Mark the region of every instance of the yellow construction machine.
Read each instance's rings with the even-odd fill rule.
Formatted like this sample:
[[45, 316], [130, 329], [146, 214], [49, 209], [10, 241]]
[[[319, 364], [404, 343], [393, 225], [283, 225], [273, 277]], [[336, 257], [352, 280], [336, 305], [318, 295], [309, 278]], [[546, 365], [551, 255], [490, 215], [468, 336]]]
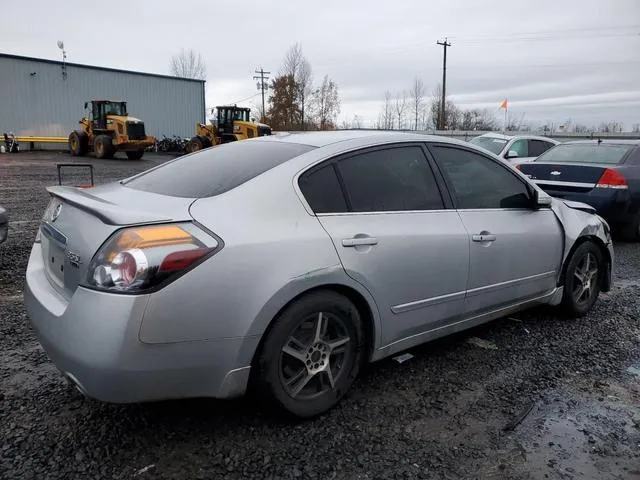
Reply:
[[[143, 155], [146, 148], [156, 143], [155, 137], [146, 135], [143, 121], [128, 114], [125, 101], [92, 100], [90, 115], [83, 117], [79, 122], [82, 129], [73, 131], [69, 136], [69, 150], [73, 156], [85, 156], [92, 148], [97, 158], [112, 158], [117, 151], [124, 151], [129, 159], [140, 159]], [[88, 108], [90, 102], [85, 102], [84, 107]]]
[[267, 125], [251, 121], [250, 116], [250, 109], [233, 106], [217, 106], [217, 120], [216, 124], [209, 124], [197, 123], [195, 130], [196, 134], [188, 143], [186, 147], [187, 153], [190, 153], [219, 144], [242, 140], [260, 136], [271, 135], [271, 128]]

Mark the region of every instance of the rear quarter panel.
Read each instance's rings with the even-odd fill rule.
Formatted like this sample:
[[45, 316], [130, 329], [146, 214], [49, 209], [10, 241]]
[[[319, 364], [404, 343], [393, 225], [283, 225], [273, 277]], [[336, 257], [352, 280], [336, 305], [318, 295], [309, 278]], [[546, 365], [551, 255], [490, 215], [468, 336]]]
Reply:
[[163, 343], [249, 336], [262, 334], [279, 309], [299, 293], [315, 286], [333, 282], [342, 283], [347, 280], [332, 242], [316, 218], [307, 212], [294, 191], [289, 173], [282, 174], [278, 167], [222, 195], [198, 200], [190, 207], [193, 218], [221, 238], [225, 245], [218, 253], [179, 279], [151, 296], [140, 331], [140, 340], [150, 343]]

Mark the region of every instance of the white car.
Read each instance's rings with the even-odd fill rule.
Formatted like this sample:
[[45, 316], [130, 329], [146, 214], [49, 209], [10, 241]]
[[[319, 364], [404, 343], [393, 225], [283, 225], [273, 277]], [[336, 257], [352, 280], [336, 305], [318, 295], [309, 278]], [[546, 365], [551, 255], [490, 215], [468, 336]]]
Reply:
[[512, 163], [520, 163], [532, 161], [540, 155], [561, 142], [545, 137], [530, 135], [508, 135], [490, 132], [471, 139], [470, 143], [479, 146], [504, 159]]

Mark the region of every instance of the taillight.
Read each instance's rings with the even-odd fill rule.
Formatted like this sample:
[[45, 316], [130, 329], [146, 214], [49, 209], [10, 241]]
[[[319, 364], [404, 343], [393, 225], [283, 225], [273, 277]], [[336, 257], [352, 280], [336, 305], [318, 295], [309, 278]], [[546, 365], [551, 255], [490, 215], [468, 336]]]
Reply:
[[521, 170], [521, 164], [516, 164], [515, 167], [516, 169]]
[[219, 245], [215, 239], [191, 223], [181, 223], [127, 228], [118, 231], [109, 239], [93, 258], [90, 264], [85, 285], [96, 289], [120, 292], [144, 292], [169, 282], [181, 275], [216, 251]]
[[609, 169], [605, 169], [605, 170], [598, 181], [595, 186], [599, 188], [626, 189], [628, 189], [628, 185], [625, 177], [615, 170]]

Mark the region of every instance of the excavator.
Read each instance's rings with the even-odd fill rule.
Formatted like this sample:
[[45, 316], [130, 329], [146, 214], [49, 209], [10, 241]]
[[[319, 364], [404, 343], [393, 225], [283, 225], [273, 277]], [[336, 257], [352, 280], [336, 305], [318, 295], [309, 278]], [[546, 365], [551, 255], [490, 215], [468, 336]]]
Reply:
[[272, 135], [271, 128], [267, 125], [255, 122], [250, 119], [250, 109], [235, 106], [217, 106], [217, 120], [216, 124], [211, 124], [196, 123], [195, 136], [191, 138], [186, 147], [187, 153], [192, 153], [199, 150], [224, 143], [247, 139], [260, 136]]
[[[69, 149], [72, 156], [85, 156], [92, 148], [97, 158], [104, 159], [112, 158], [117, 151], [124, 151], [129, 159], [141, 159], [147, 146], [154, 145], [156, 141], [155, 137], [146, 135], [143, 121], [128, 114], [126, 101], [91, 100], [91, 106], [90, 115], [83, 117], [79, 122], [81, 128], [72, 132], [69, 136]], [[86, 111], [90, 102], [85, 102], [84, 106]]]

